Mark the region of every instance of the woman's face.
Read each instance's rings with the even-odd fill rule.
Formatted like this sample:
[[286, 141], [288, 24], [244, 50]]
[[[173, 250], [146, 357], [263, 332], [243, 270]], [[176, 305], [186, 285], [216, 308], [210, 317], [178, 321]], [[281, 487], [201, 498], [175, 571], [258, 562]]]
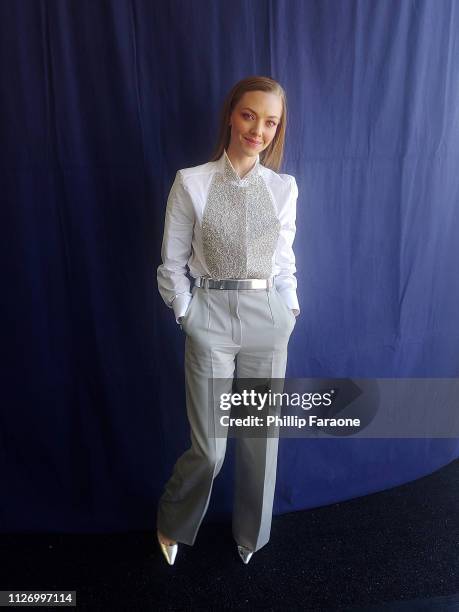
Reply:
[[277, 94], [260, 91], [251, 91], [245, 93], [239, 101], [230, 116], [231, 134], [229, 149], [240, 155], [255, 156], [268, 147], [275, 135], [282, 113], [282, 99]]

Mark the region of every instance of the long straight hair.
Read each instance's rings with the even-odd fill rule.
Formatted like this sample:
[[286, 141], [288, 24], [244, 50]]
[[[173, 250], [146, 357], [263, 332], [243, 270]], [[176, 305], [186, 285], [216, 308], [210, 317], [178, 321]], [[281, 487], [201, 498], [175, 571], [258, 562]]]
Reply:
[[281, 85], [276, 81], [268, 77], [256, 76], [250, 76], [241, 80], [234, 85], [225, 98], [220, 114], [220, 122], [217, 143], [211, 158], [209, 161], [214, 161], [218, 160], [229, 145], [231, 137], [231, 127], [229, 126], [230, 116], [239, 101], [246, 92], [253, 91], [260, 91], [273, 93], [279, 95], [282, 101], [282, 111], [280, 120], [274, 138], [268, 147], [260, 153], [260, 162], [266, 167], [278, 172], [281, 166], [283, 157], [285, 137], [287, 121], [287, 105], [285, 92]]

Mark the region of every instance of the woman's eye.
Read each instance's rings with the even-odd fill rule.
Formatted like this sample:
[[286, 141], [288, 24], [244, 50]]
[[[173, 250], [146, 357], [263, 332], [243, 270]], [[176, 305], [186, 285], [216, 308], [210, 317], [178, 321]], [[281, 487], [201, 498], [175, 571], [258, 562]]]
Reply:
[[[251, 114], [247, 113], [242, 113], [243, 118], [245, 119], [249, 118], [253, 118], [253, 116]], [[277, 124], [273, 121], [271, 120], [267, 122], [272, 125], [271, 126], [271, 127], [275, 127]]]

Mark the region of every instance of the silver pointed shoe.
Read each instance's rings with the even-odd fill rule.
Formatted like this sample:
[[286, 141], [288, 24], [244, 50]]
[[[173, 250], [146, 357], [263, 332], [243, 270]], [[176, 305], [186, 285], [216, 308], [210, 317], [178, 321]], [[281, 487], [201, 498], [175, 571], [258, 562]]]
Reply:
[[241, 558], [246, 565], [250, 560], [253, 554], [253, 551], [251, 551], [247, 548], [243, 546], [239, 545], [236, 547], [238, 548], [238, 552]]
[[178, 543], [171, 545], [167, 545], [161, 542], [161, 541], [157, 532], [157, 539], [161, 550], [169, 565], [173, 565], [178, 551]]

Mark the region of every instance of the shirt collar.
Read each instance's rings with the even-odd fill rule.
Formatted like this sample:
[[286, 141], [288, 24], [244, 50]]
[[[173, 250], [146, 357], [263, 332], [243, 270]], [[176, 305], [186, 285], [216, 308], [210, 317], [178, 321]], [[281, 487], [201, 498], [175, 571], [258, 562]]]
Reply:
[[249, 172], [242, 178], [240, 177], [234, 168], [227, 154], [226, 150], [225, 148], [219, 161], [220, 165], [220, 170], [223, 174], [225, 179], [231, 182], [233, 182], [241, 186], [252, 184], [256, 181], [260, 173], [260, 157], [258, 153], [255, 163]]

